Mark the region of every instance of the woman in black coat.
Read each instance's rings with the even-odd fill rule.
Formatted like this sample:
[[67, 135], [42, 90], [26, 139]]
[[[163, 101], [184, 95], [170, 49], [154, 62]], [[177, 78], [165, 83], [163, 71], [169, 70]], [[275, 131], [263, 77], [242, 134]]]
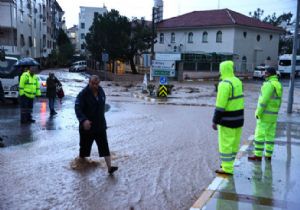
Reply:
[[47, 86], [46, 96], [47, 96], [49, 101], [50, 115], [54, 115], [58, 113], [54, 110], [54, 106], [56, 95], [56, 89], [57, 85], [61, 86], [61, 84], [59, 80], [55, 77], [54, 73], [50, 72], [46, 82]]

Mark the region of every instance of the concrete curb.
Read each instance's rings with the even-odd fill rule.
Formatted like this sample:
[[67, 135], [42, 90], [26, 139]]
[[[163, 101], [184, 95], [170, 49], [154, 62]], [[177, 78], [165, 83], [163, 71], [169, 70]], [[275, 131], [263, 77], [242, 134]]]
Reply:
[[[209, 185], [202, 193], [200, 196], [190, 209], [191, 210], [201, 210], [210, 200], [214, 195], [219, 186], [224, 182], [227, 181], [228, 176], [226, 175], [216, 175], [216, 176], [212, 182]], [[252, 135], [247, 139], [249, 140], [245, 140], [238, 153], [234, 164], [236, 166], [240, 164], [240, 160], [244, 155], [247, 151], [249, 146], [252, 142], [254, 138], [254, 135]]]

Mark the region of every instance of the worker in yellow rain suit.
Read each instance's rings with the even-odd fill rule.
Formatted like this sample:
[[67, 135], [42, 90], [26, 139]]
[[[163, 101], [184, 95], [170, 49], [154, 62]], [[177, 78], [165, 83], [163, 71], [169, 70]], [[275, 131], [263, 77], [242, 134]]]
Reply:
[[29, 123], [34, 123], [35, 121], [36, 120], [32, 119], [32, 115], [31, 115], [33, 107], [33, 103], [35, 96], [39, 96], [41, 95], [40, 86], [37, 76], [35, 74], [35, 70], [30, 68], [35, 68], [33, 67], [28, 67], [27, 71], [24, 72], [21, 76], [19, 84], [20, 108], [21, 106], [21, 122], [22, 124]]
[[282, 97], [282, 86], [277, 77], [275, 69], [270, 67], [266, 69], [265, 76], [266, 80], [263, 84], [260, 96], [258, 100], [257, 108], [255, 114], [257, 120], [255, 132], [254, 147], [255, 145], [254, 155], [248, 157], [248, 160], [253, 161], [261, 161], [264, 151], [265, 153], [265, 159], [270, 160], [272, 156], [274, 147], [274, 139], [276, 134], [276, 130], [278, 114], [281, 105]]
[[222, 174], [233, 174], [234, 170], [234, 161], [239, 148], [240, 140], [242, 131], [242, 127], [244, 122], [244, 105], [243, 86], [241, 80], [234, 76], [234, 63], [231, 61], [225, 61], [220, 64], [220, 70], [221, 80], [218, 86], [218, 88], [215, 111], [213, 119], [213, 124], [212, 126], [214, 130], [218, 130], [219, 149], [221, 161], [221, 169], [218, 169], [214, 172]]

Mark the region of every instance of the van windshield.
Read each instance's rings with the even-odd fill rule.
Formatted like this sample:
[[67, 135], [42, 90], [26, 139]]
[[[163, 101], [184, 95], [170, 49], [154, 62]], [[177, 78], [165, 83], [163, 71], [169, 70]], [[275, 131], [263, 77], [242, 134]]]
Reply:
[[5, 73], [3, 74], [7, 73], [5, 74], [9, 73], [14, 70], [14, 65], [16, 62], [16, 60], [6, 59], [3, 61], [0, 60], [0, 73]]
[[280, 60], [279, 63], [280, 66], [290, 66], [291, 64], [291, 60]]
[[0, 77], [3, 78], [8, 78], [16, 76], [18, 76], [14, 74], [17, 74], [16, 67], [14, 65], [17, 61], [13, 59], [6, 59], [3, 61], [0, 60]]

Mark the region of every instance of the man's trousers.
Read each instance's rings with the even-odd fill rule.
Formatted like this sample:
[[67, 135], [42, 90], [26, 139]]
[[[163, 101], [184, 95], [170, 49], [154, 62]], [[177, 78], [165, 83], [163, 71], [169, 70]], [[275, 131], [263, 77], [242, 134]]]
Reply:
[[221, 162], [221, 164], [223, 171], [233, 174], [234, 170], [234, 161], [239, 149], [241, 135], [242, 133], [242, 127], [236, 128], [231, 128], [219, 125], [218, 128], [218, 132], [219, 150]]

